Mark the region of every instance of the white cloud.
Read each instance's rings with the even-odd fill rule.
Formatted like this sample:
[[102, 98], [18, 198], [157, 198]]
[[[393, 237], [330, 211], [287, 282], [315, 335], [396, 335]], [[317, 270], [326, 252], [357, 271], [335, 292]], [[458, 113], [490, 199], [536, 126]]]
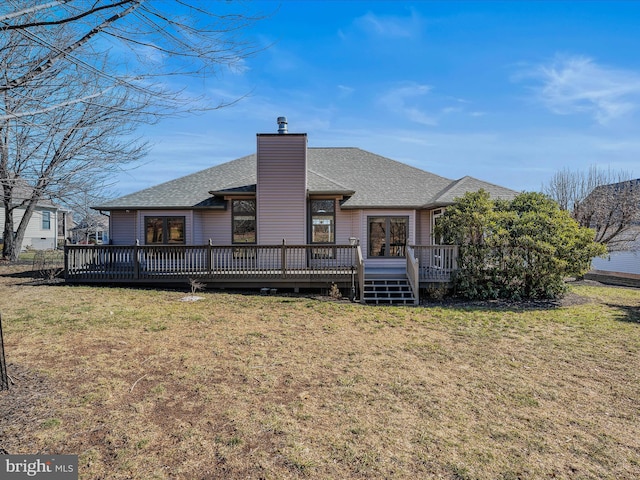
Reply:
[[340, 84], [337, 87], [341, 97], [348, 97], [352, 95], [355, 90], [354, 88]]
[[548, 109], [557, 114], [586, 114], [592, 116], [599, 123], [604, 125], [610, 121], [635, 111], [640, 105], [640, 73], [628, 70], [618, 69], [597, 64], [592, 58], [581, 56], [559, 57], [547, 65], [541, 65], [520, 75], [517, 79], [528, 77], [538, 79], [541, 83], [536, 89], [539, 97]]
[[423, 125], [432, 126], [437, 125], [437, 119], [432, 115], [428, 114], [415, 105], [418, 98], [428, 94], [432, 90], [432, 86], [413, 83], [409, 83], [393, 89], [389, 91], [380, 98], [379, 103], [393, 113], [405, 117], [409, 120]]
[[246, 59], [238, 56], [229, 61], [228, 66], [229, 71], [233, 74], [240, 75], [244, 74], [250, 70], [250, 68], [247, 63]]
[[419, 33], [422, 27], [422, 20], [413, 10], [409, 16], [385, 16], [379, 15], [369, 12], [353, 21], [356, 26], [368, 33], [378, 36], [390, 38], [409, 38], [414, 36]]
[[463, 108], [458, 106], [454, 107], [449, 106], [441, 109], [442, 114], [449, 114], [458, 113], [463, 111]]

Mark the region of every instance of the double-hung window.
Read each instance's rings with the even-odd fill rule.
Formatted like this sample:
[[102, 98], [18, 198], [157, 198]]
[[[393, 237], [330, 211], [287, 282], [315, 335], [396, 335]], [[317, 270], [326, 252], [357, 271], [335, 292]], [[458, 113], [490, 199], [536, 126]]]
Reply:
[[310, 200], [311, 216], [311, 244], [319, 244], [335, 243], [335, 199], [325, 200], [316, 200]]
[[148, 245], [175, 244], [185, 244], [185, 216], [149, 216], [145, 218], [145, 243]]
[[[335, 199], [312, 199], [310, 202], [310, 218], [311, 222], [310, 243], [316, 245], [320, 245], [335, 244]], [[312, 258], [317, 259], [331, 259], [335, 258], [335, 248], [312, 248]]]
[[397, 257], [405, 255], [405, 249], [407, 241], [409, 218], [405, 217], [377, 216], [368, 218], [368, 257]]
[[42, 214], [42, 230], [50, 230], [51, 228], [51, 212], [47, 211], [43, 211]]

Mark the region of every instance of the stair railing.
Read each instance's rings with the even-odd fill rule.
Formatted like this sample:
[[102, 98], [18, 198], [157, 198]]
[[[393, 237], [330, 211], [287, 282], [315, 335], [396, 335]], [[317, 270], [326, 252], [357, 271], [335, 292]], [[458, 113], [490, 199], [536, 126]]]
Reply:
[[357, 256], [356, 260], [357, 264], [357, 274], [359, 286], [359, 295], [360, 303], [365, 303], [364, 297], [365, 275], [365, 265], [362, 253], [361, 247], [358, 243], [356, 250]]
[[417, 305], [419, 304], [419, 262], [415, 255], [413, 246], [407, 245], [405, 250], [406, 254], [406, 271], [407, 277], [413, 293], [414, 299], [414, 304]]

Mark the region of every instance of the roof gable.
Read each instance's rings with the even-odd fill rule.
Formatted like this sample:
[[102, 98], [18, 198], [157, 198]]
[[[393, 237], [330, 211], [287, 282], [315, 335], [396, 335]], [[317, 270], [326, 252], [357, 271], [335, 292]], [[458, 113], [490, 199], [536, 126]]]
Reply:
[[438, 206], [453, 204], [456, 198], [462, 197], [465, 193], [473, 191], [485, 190], [492, 198], [496, 199], [511, 200], [517, 195], [516, 191], [474, 178], [475, 177], [466, 176], [452, 183], [435, 197], [434, 204]]
[[[34, 192], [34, 187], [26, 180], [22, 178], [17, 178], [12, 181], [8, 180], [6, 181], [12, 183], [12, 205], [18, 205], [27, 200], [31, 199]], [[58, 205], [53, 202], [51, 198], [41, 198], [36, 201], [36, 206], [40, 208], [59, 209]]]

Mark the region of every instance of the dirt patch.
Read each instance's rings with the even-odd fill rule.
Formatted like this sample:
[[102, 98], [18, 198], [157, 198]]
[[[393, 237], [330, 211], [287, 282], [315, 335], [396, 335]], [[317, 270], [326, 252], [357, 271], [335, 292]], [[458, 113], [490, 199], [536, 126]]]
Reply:
[[7, 369], [10, 379], [10, 389], [0, 392], [0, 452], [7, 454], [36, 454], [36, 451], [29, 450], [29, 445], [34, 444], [34, 433], [41, 428], [42, 424], [48, 417], [49, 408], [47, 407], [48, 399], [56, 397], [58, 389], [54, 381], [49, 377], [41, 375], [20, 365], [9, 363]]

